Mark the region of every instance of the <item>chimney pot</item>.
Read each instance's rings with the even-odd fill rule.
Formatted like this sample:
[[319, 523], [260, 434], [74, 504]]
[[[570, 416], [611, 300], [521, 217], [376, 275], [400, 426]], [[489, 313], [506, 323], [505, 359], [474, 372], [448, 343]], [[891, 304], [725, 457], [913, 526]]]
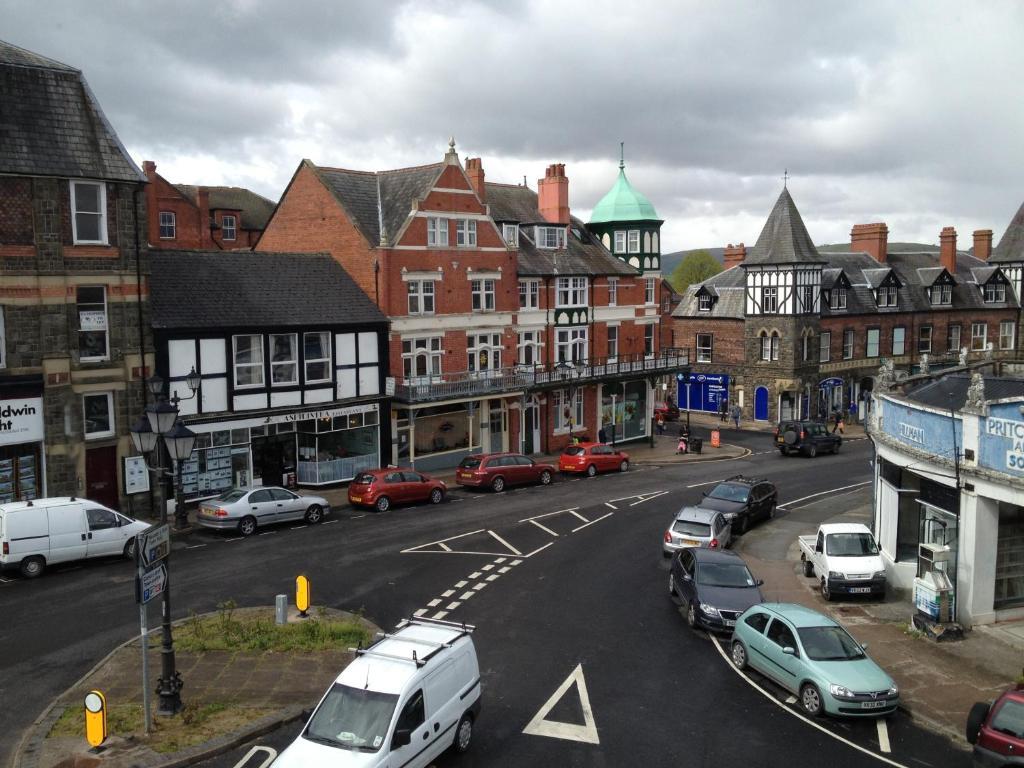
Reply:
[[940, 264], [951, 274], [955, 275], [956, 271], [956, 258], [957, 236], [955, 228], [951, 226], [948, 226], [943, 228], [940, 234]]
[[884, 221], [871, 223], [854, 225], [851, 231], [851, 251], [864, 251], [873, 257], [878, 262], [884, 264], [887, 259], [887, 249], [888, 229]]
[[485, 174], [482, 164], [482, 159], [478, 157], [476, 158], [468, 158], [466, 162], [466, 172], [471, 184], [479, 199], [482, 203], [486, 203]]
[[731, 243], [724, 249], [723, 256], [723, 269], [729, 269], [742, 264], [745, 259], [746, 251], [745, 245], [742, 242], [735, 246]]
[[538, 208], [545, 220], [552, 223], [568, 224], [570, 220], [570, 212], [568, 198], [568, 179], [565, 175], [565, 164], [550, 164], [546, 169], [544, 178], [538, 181]]
[[991, 255], [992, 247], [993, 233], [991, 229], [975, 230], [973, 234], [974, 246], [974, 256], [979, 259], [987, 261]]

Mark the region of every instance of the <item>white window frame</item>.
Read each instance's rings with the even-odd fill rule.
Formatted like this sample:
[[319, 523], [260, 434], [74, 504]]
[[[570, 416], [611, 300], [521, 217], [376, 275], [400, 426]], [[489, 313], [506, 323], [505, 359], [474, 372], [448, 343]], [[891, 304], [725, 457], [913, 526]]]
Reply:
[[539, 309], [539, 280], [519, 280], [520, 309]]
[[930, 302], [932, 305], [939, 306], [951, 305], [952, 290], [952, 286], [948, 284], [932, 285], [930, 288]]
[[614, 232], [614, 253], [626, 253], [626, 231], [619, 230]]
[[[233, 374], [234, 390], [264, 388], [266, 374], [265, 367], [263, 338], [262, 334], [241, 334], [232, 336], [233, 358]], [[256, 339], [257, 343], [253, 349], [258, 349], [260, 359], [256, 362], [244, 363], [238, 363], [238, 341], [242, 338]], [[238, 373], [240, 368], [256, 368], [259, 372], [258, 382], [247, 384], [239, 384], [239, 378]]]
[[233, 215], [222, 215], [221, 226], [222, 240], [227, 241], [235, 241], [237, 238], [237, 218]]
[[627, 236], [627, 247], [628, 253], [641, 253], [641, 245], [640, 230], [629, 230]]
[[892, 343], [891, 347], [893, 356], [901, 356], [906, 354], [906, 326], [896, 326], [893, 328]]
[[[172, 211], [160, 211], [158, 218], [158, 230], [159, 238], [163, 240], [172, 240], [176, 238], [176, 214]], [[165, 234], [166, 229], [171, 234]]]
[[[442, 375], [443, 339], [439, 336], [434, 336], [402, 340], [403, 379], [406, 384], [418, 384], [439, 381]], [[426, 358], [426, 364], [427, 374], [416, 374], [416, 360], [420, 357]]]
[[[71, 217], [73, 240], [74, 244], [95, 244], [108, 245], [106, 202], [106, 185], [101, 182], [75, 180], [70, 182]], [[78, 191], [79, 187], [95, 187], [99, 189], [98, 202], [100, 211], [79, 211], [78, 206]], [[98, 229], [99, 239], [90, 240], [80, 237], [78, 231], [78, 216], [80, 215], [98, 216]]]
[[842, 352], [844, 361], [845, 360], [854, 358], [855, 346], [855, 333], [854, 329], [845, 329], [843, 332], [843, 350]]
[[875, 358], [879, 357], [880, 351], [880, 346], [881, 332], [880, 328], [870, 328], [866, 330], [865, 349], [865, 357], [870, 358]]
[[[114, 407], [114, 396], [113, 392], [90, 392], [82, 394], [83, 434], [85, 440], [93, 440], [113, 437], [116, 433], [116, 415]], [[109, 419], [109, 429], [98, 432], [87, 432], [87, 416], [86, 400], [90, 398], [106, 398], [107, 404], [107, 411]]]
[[653, 277], [647, 277], [645, 280], [645, 304], [649, 306], [657, 304], [656, 297], [657, 279]]
[[1016, 322], [1012, 320], [1002, 320], [999, 326], [999, 350], [1010, 350], [1014, 349], [1015, 333]]
[[[952, 323], [947, 326], [947, 348], [949, 352], [959, 352], [962, 342], [962, 326], [958, 323]], [[956, 342], [953, 344], [953, 330], [956, 329]]]
[[608, 306], [617, 306], [617, 297], [619, 281], [619, 278], [615, 277], [608, 277]]
[[709, 363], [713, 362], [713, 334], [707, 333], [698, 333], [696, 336], [697, 363]]
[[1006, 297], [1005, 284], [999, 283], [991, 282], [984, 285], [984, 303], [1001, 303], [1006, 301]]
[[503, 233], [503, 238], [507, 245], [518, 246], [519, 242], [519, 228], [518, 224], [512, 223], [505, 223], [502, 225]]
[[971, 327], [971, 351], [984, 351], [987, 347], [987, 334], [988, 326], [987, 322], [972, 322]]
[[[327, 331], [315, 331], [311, 332], [304, 332], [302, 341], [303, 345], [303, 357], [304, 379], [306, 384], [322, 383], [331, 381], [332, 361], [332, 334]], [[312, 357], [306, 356], [306, 337], [315, 335], [320, 336], [322, 339], [326, 339], [326, 343], [321, 345], [326, 352], [326, 357]], [[309, 375], [309, 365], [318, 363], [325, 363], [326, 377], [313, 379]]]
[[834, 310], [845, 309], [847, 308], [847, 292], [845, 288], [839, 287], [832, 289], [830, 297], [830, 308]]
[[589, 282], [587, 277], [557, 277], [556, 282], [556, 308], [587, 306], [587, 298]]
[[[76, 289], [76, 313], [78, 313], [79, 337], [78, 351], [80, 362], [91, 362], [106, 361], [110, 359], [110, 330], [108, 292], [106, 285], [78, 285]], [[82, 289], [94, 289], [99, 287], [103, 292], [103, 307], [104, 327], [102, 331], [104, 335], [104, 354], [85, 356], [81, 354], [81, 334], [88, 333], [98, 333], [100, 330], [81, 330], [81, 301], [78, 297], [78, 291]], [[97, 306], [96, 303], [88, 302], [85, 306]]]
[[763, 331], [759, 334], [761, 350], [760, 359], [763, 361], [771, 361], [771, 338], [767, 331]]
[[477, 222], [473, 219], [456, 219], [456, 247], [476, 247], [477, 243]]
[[[298, 384], [299, 378], [299, 360], [298, 339], [296, 333], [285, 333], [283, 334], [269, 334], [270, 360], [270, 381], [272, 387], [292, 386]], [[290, 339], [292, 356], [290, 359], [274, 360], [277, 339]], [[291, 365], [294, 375], [291, 379], [277, 381], [275, 375], [275, 370]]]
[[619, 355], [619, 326], [607, 326], [607, 362], [616, 362]]
[[535, 234], [536, 246], [541, 249], [551, 250], [564, 249], [566, 246], [566, 228], [563, 226], [547, 226], [537, 225], [535, 228]]
[[933, 340], [933, 327], [930, 325], [924, 325], [919, 327], [918, 331], [917, 346], [918, 353], [931, 353]]
[[829, 362], [830, 360], [831, 332], [829, 331], [821, 332], [819, 344], [819, 362]]
[[[407, 307], [409, 315], [431, 315], [435, 314], [436, 303], [435, 280], [424, 279], [426, 280], [407, 280]], [[426, 307], [429, 302], [429, 309]]]
[[655, 326], [652, 324], [646, 324], [644, 327], [644, 351], [645, 359], [652, 359], [655, 354]]
[[440, 217], [427, 217], [427, 243], [428, 247], [447, 247], [449, 243], [448, 232], [448, 220]]
[[779, 358], [779, 354], [781, 338], [779, 333], [774, 330], [770, 336], [771, 361], [777, 361]]
[[761, 305], [762, 313], [767, 314], [774, 314], [778, 312], [778, 286], [762, 286]]
[[495, 309], [496, 294], [495, 287], [495, 280], [489, 278], [471, 279], [471, 308], [473, 312], [493, 312]]
[[877, 307], [896, 307], [898, 302], [896, 286], [889, 285], [878, 288], [877, 303]]
[[502, 366], [502, 333], [486, 333], [484, 334], [467, 334], [467, 365], [470, 372], [476, 375], [485, 375], [498, 371]]
[[519, 365], [528, 366], [539, 366], [542, 362], [541, 352], [542, 353], [541, 331], [537, 330], [530, 331], [520, 331], [518, 334], [518, 350], [517, 357]]
[[555, 362], [564, 362], [576, 364], [586, 363], [588, 356], [588, 330], [586, 326], [558, 327], [555, 333]]
[[[568, 391], [564, 389], [555, 390], [555, 432], [565, 432], [583, 427], [584, 410], [583, 405], [582, 388], [573, 389], [571, 401], [568, 395]], [[564, 416], [567, 408], [571, 411], [571, 421]]]

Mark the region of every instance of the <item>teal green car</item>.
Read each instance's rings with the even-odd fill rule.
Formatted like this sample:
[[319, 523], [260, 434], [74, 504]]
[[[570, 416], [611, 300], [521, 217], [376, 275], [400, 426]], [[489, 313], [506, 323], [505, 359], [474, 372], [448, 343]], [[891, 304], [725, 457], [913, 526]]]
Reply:
[[763, 603], [750, 607], [738, 618], [732, 639], [731, 658], [737, 669], [753, 668], [796, 695], [804, 712], [814, 718], [825, 714], [848, 716], [885, 716], [895, 711], [899, 702], [898, 687], [891, 677], [867, 656], [864, 646], [856, 642], [839, 623], [824, 615], [797, 604]]

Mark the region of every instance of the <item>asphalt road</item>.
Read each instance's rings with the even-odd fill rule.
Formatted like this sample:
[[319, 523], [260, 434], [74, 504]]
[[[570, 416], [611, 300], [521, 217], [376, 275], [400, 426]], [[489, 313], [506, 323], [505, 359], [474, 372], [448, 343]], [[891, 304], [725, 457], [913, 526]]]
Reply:
[[[342, 509], [335, 520], [319, 528], [289, 527], [244, 541], [202, 532], [177, 545], [173, 555], [174, 616], [211, 610], [228, 597], [241, 605], [270, 604], [275, 593], [288, 593], [300, 570], [312, 579], [314, 602], [364, 613], [384, 628], [417, 611], [473, 623], [484, 683], [484, 709], [471, 751], [461, 759], [446, 754], [439, 766], [741, 764], [777, 766], [826, 761], [836, 768], [879, 763], [871, 754], [899, 765], [966, 766], [966, 755], [898, 715], [890, 719], [884, 736], [873, 721], [807, 723], [786, 700], [788, 696], [762, 680], [739, 676], [706, 635], [690, 631], [666, 592], [667, 562], [660, 555], [660, 536], [676, 508], [699, 498], [702, 484], [737, 473], [766, 475], [778, 485], [780, 503], [821, 493], [799, 508], [810, 529], [816, 520], [833, 516], [844, 497], [830, 491], [870, 480], [868, 443], [847, 443], [839, 457], [782, 459], [770, 446], [765, 435], [727, 435], [727, 439], [749, 443], [756, 453], [743, 460], [667, 466], [510, 491], [500, 495], [456, 491], [446, 505], [395, 510], [380, 516]], [[122, 561], [61, 568], [33, 582], [14, 579], [0, 584], [0, 642], [0, 698], [22, 702], [0, 713], [0, 738], [4, 751], [46, 705], [116, 644], [137, 632], [131, 566]], [[597, 734], [598, 744], [523, 733], [524, 728], [574, 672], [584, 680], [594, 723], [586, 723], [577, 682], [555, 704], [546, 718], [580, 725], [579, 733]], [[279, 750], [294, 738], [300, 727], [297, 723], [255, 742]], [[236, 766], [252, 744], [205, 765]], [[245, 765], [256, 768], [263, 754]]]

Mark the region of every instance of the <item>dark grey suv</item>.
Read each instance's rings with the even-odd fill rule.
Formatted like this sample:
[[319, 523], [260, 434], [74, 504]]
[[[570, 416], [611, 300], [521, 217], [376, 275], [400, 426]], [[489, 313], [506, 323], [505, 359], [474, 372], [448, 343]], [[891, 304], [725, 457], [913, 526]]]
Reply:
[[785, 456], [791, 453], [800, 453], [812, 458], [821, 452], [837, 453], [840, 449], [842, 442], [842, 436], [835, 434], [829, 433], [827, 426], [821, 422], [807, 421], [787, 421], [779, 424], [775, 431], [775, 443], [781, 454]]

